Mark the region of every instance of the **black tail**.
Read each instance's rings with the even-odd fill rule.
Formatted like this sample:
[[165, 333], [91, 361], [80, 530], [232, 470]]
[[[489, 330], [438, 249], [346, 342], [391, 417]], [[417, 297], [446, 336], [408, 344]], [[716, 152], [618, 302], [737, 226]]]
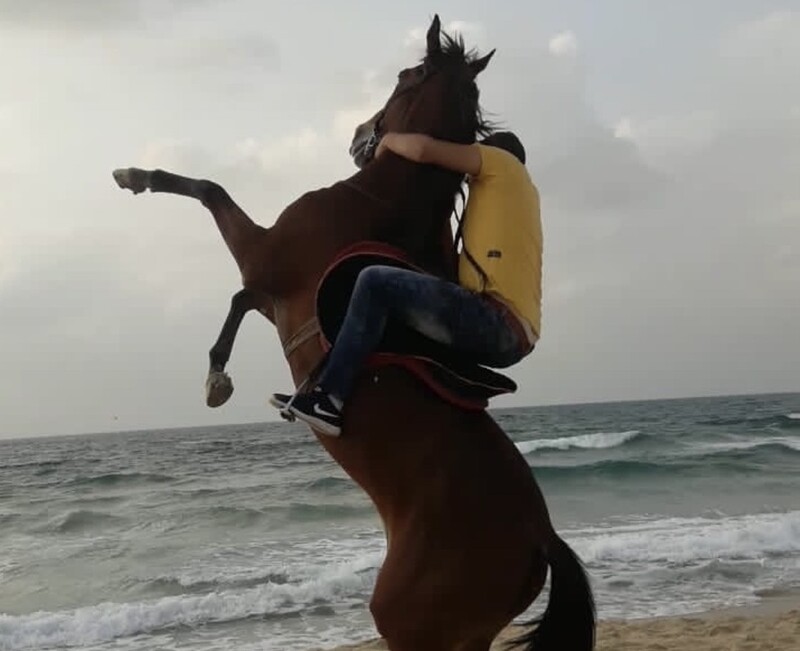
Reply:
[[524, 646], [524, 651], [590, 651], [594, 650], [596, 621], [594, 600], [588, 578], [580, 560], [574, 552], [561, 538], [554, 534], [553, 542], [548, 546], [547, 559], [551, 572], [549, 601], [543, 616], [523, 625], [536, 627], [531, 631], [511, 641], [511, 646]]

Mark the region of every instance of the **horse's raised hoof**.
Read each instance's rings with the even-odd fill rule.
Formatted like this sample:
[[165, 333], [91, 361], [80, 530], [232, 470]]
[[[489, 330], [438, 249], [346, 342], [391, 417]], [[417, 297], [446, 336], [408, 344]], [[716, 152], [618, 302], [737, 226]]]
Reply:
[[145, 191], [148, 187], [149, 175], [148, 171], [137, 168], [121, 168], [113, 171], [113, 177], [120, 188], [131, 190], [135, 195]]
[[223, 405], [229, 399], [233, 392], [233, 384], [229, 375], [222, 371], [210, 371], [205, 384], [206, 392], [206, 405], [213, 408]]

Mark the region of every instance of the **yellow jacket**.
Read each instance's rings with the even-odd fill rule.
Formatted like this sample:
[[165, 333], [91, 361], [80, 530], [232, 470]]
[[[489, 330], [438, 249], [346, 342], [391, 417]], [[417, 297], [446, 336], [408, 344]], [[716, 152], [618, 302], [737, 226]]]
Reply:
[[[496, 147], [478, 145], [482, 158], [480, 173], [470, 179], [462, 233], [463, 247], [459, 257], [459, 283], [472, 291], [490, 293], [506, 305], [520, 320], [528, 335], [531, 344], [535, 343], [541, 333], [541, 289], [543, 240], [540, 213], [539, 194], [524, 165], [511, 153]], [[482, 269], [486, 277], [485, 283], [475, 263]], [[470, 260], [467, 251], [475, 261]]]

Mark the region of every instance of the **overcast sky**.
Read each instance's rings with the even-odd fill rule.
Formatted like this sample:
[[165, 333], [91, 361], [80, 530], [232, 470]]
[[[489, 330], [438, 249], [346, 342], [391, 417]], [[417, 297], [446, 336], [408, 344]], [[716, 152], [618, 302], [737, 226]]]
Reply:
[[205, 208], [188, 198], [121, 192], [110, 177], [116, 166], [157, 167], [220, 181], [254, 219], [267, 226], [299, 193], [333, 183], [355, 171], [346, 151], [354, 126], [383, 103], [398, 71], [422, 54], [422, 36], [434, 12], [483, 51], [497, 46], [497, 55], [479, 79], [483, 106], [527, 143], [530, 171], [540, 190], [545, 238], [543, 334], [535, 353], [510, 372], [521, 389], [495, 406], [799, 390], [800, 379], [800, 1], [728, 0], [680, 2], [616, 0], [387, 2], [222, 0], [0, 0], [0, 398], [0, 437], [71, 433], [270, 420], [277, 416], [265, 401], [271, 391], [290, 389], [290, 377], [273, 327], [256, 313], [245, 320], [229, 366], [237, 390], [227, 405], [214, 411], [203, 404], [207, 356], [240, 281], [237, 269]]

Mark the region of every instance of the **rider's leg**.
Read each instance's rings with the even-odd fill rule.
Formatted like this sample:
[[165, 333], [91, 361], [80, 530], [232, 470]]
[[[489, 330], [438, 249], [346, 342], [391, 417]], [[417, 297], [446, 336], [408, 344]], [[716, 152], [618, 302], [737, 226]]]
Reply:
[[290, 411], [325, 432], [335, 434], [339, 433], [341, 405], [348, 397], [365, 360], [375, 349], [383, 336], [388, 318], [400, 320], [430, 338], [476, 358], [490, 365], [507, 366], [522, 357], [523, 345], [514, 329], [494, 303], [453, 283], [428, 275], [393, 267], [376, 265], [365, 269], [359, 274], [346, 315], [326, 365], [314, 392], [296, 397]]
[[319, 382], [321, 387], [340, 400], [346, 400], [365, 359], [373, 352], [383, 336], [387, 318], [397, 319], [433, 340], [475, 357], [488, 364], [504, 366], [507, 359], [523, 349], [515, 330], [511, 328], [500, 310], [488, 300], [456, 284], [432, 276], [394, 267], [376, 265], [363, 270], [358, 277], [346, 316]]

